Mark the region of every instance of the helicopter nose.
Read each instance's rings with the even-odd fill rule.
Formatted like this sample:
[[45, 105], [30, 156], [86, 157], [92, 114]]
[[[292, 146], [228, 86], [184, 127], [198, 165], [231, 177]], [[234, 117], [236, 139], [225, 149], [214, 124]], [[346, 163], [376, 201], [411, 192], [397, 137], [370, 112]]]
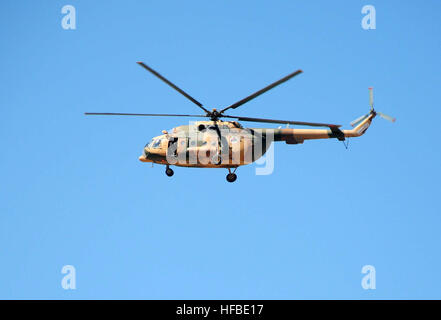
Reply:
[[146, 150], [146, 148], [144, 148], [142, 154], [139, 158], [140, 161], [144, 162], [148, 161], [148, 154], [149, 154]]

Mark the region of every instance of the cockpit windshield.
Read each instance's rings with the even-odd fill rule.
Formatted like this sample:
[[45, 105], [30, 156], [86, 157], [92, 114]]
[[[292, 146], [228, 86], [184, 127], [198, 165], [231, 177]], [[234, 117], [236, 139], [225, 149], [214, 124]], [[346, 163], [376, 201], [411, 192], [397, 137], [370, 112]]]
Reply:
[[145, 147], [150, 148], [159, 148], [161, 144], [162, 139], [160, 138], [158, 138], [154, 139], [156, 138], [152, 139], [148, 144], [147, 143]]
[[153, 139], [145, 145], [145, 147], [150, 148], [152, 146], [154, 139]]

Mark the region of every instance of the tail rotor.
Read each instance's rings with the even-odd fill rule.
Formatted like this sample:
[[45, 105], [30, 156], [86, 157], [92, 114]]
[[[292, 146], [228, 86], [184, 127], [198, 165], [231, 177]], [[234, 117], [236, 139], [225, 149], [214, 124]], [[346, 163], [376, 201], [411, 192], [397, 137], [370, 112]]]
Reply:
[[395, 122], [396, 120], [396, 118], [390, 116], [382, 113], [381, 112], [377, 112], [377, 116], [378, 115], [383, 118], [391, 122]]
[[374, 106], [373, 87], [369, 87], [369, 98], [370, 112], [356, 119], [350, 123], [353, 127], [357, 126], [360, 123], [367, 118], [372, 114], [377, 115], [391, 122], [395, 122], [396, 118], [393, 117], [380, 112], [377, 112], [374, 108]]
[[355, 127], [364, 120], [368, 117], [369, 117], [370, 113], [363, 115], [360, 117], [351, 122], [350, 125], [353, 127]]
[[369, 87], [368, 90], [369, 88], [369, 104], [371, 109], [369, 110], [374, 111], [374, 106], [373, 108], [374, 102], [373, 91], [373, 87]]

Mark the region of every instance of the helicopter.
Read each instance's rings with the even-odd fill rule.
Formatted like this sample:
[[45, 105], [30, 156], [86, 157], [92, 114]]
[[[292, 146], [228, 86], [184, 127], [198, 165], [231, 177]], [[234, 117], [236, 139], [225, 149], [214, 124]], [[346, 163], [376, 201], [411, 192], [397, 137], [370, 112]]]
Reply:
[[[215, 108], [208, 110], [204, 105], [143, 62], [136, 62], [142, 67], [174, 89], [192, 102], [204, 112], [204, 114], [157, 114], [135, 113], [108, 113], [86, 112], [85, 115], [170, 117], [209, 118], [205, 120], [192, 122], [174, 128], [169, 131], [163, 130], [161, 135], [154, 137], [145, 146], [139, 159], [141, 162], [161, 164], [166, 166], [165, 174], [170, 177], [175, 173], [169, 166], [205, 168], [223, 168], [229, 170], [226, 179], [229, 183], [237, 180], [236, 171], [238, 167], [252, 163], [264, 155], [273, 142], [283, 141], [287, 144], [302, 144], [306, 140], [333, 138], [344, 142], [347, 138], [358, 137], [364, 134], [375, 117], [378, 116], [395, 123], [395, 118], [374, 110], [373, 87], [369, 87], [369, 99], [370, 111], [350, 123], [353, 129], [345, 130], [340, 129], [341, 125], [334, 124], [259, 118], [240, 116], [225, 114], [227, 110], [234, 110], [264, 93], [304, 72], [299, 69], [257, 91], [241, 100], [219, 110]], [[285, 124], [287, 128], [247, 128], [242, 126], [240, 122], [248, 122], [278, 124]], [[290, 125], [311, 127], [309, 128], [289, 128]]]

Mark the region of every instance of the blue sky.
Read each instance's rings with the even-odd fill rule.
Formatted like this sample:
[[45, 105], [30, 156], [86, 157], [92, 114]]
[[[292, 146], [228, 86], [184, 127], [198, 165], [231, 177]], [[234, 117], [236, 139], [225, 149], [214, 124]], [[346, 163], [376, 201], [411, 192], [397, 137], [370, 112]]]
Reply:
[[[332, 299], [441, 298], [441, 236], [439, 119], [441, 115], [439, 90], [441, 85], [439, 1], [209, 1], [71, 1], [2, 1], [0, 13], [1, 56], [0, 90], [2, 155], [0, 159], [0, 298], [113, 299]], [[309, 141], [302, 145], [275, 144], [275, 170], [271, 176], [255, 176], [255, 165], [240, 167], [235, 184], [225, 182], [226, 169], [176, 169], [173, 178], [166, 177], [163, 166], [140, 163], [138, 158], [145, 143], [165, 129], [185, 123], [181, 118], [86, 118], [82, 112], [199, 113], [197, 107], [135, 64], [140, 60], [148, 63], [210, 108], [226, 106], [300, 67], [305, 73], [236, 110], [238, 115], [336, 123], [348, 126], [350, 121], [368, 111], [368, 86], [375, 87], [376, 109], [397, 117], [395, 125], [377, 118], [365, 136], [350, 141], [349, 150], [335, 140]], [[361, 8], [367, 4], [376, 6], [377, 30], [361, 29]], [[67, 4], [76, 6], [77, 30], [63, 30], [61, 8]], [[76, 269], [76, 290], [61, 289], [61, 267], [72, 264]], [[376, 267], [376, 290], [363, 290], [361, 269], [365, 264]]]

